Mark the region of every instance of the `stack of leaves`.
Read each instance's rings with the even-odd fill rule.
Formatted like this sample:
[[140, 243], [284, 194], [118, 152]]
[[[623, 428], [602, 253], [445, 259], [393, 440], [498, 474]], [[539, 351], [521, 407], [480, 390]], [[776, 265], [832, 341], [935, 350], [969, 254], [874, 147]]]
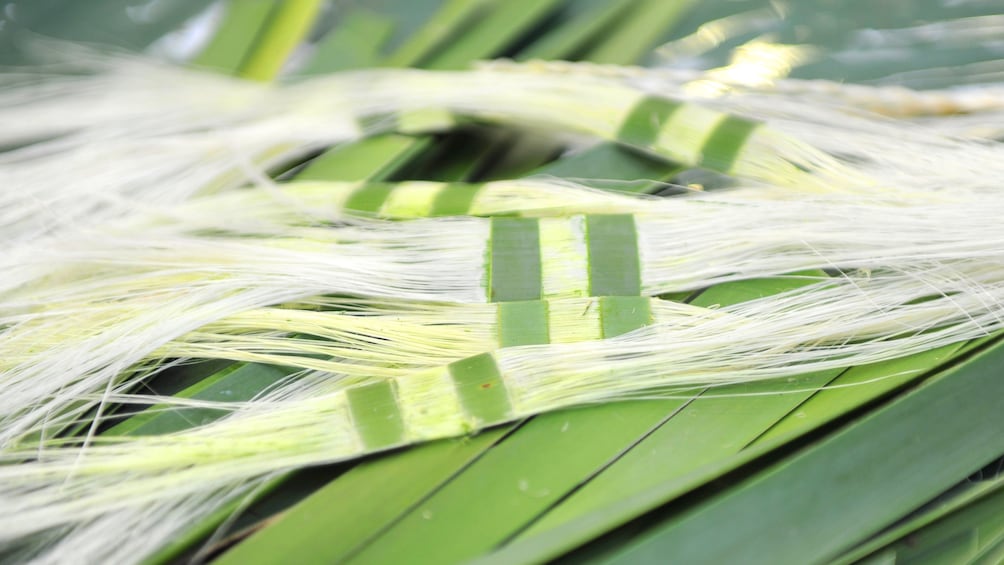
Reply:
[[[321, 1], [214, 3], [190, 25], [217, 19], [216, 32], [187, 66], [79, 45], [32, 40], [24, 44], [46, 63], [4, 76], [0, 93], [0, 175], [5, 187], [0, 223], [0, 494], [0, 558], [47, 561], [164, 562], [215, 559], [224, 562], [539, 562], [550, 560], [725, 562], [845, 562], [903, 556], [994, 560], [1004, 527], [994, 516], [1001, 483], [992, 461], [1004, 451], [996, 399], [1004, 350], [994, 346], [1004, 323], [1004, 203], [995, 184], [1004, 150], [972, 117], [996, 117], [1004, 102], [993, 84], [927, 91], [783, 78], [808, 49], [748, 39], [729, 65], [704, 71], [628, 67], [675, 28], [661, 52], [714, 59], [714, 48], [785, 20], [760, 9], [730, 15], [680, 2], [444, 1], [431, 15], [396, 1], [388, 11], [332, 10]], [[995, 16], [951, 13], [940, 25], [978, 42]], [[876, 32], [911, 49], [927, 27]], [[501, 55], [591, 62], [470, 62]]]

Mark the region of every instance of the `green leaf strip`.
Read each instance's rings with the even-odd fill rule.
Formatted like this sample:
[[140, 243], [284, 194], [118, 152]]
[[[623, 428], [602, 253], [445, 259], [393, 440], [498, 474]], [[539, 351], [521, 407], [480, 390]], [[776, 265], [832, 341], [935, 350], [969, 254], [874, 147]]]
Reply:
[[650, 147], [657, 143], [663, 127], [668, 122], [670, 117], [683, 107], [682, 103], [664, 98], [654, 97], [645, 97], [635, 105], [623, 122], [616, 136], [618, 140], [626, 144], [641, 147]]
[[622, 123], [616, 134], [616, 140], [627, 145], [646, 149], [658, 154], [664, 154], [666, 145], [680, 145], [671, 141], [685, 135], [701, 148], [694, 153], [694, 165], [726, 173], [733, 173], [741, 151], [751, 136], [763, 123], [733, 115], [711, 112], [697, 106], [659, 97], [647, 96], [637, 102]]
[[498, 324], [499, 344], [503, 347], [526, 345], [545, 344], [549, 343], [548, 305], [547, 301], [516, 301], [500, 303], [498, 309]]
[[384, 380], [367, 385], [350, 388], [345, 392], [355, 427], [366, 449], [377, 450], [406, 442], [403, 420], [398, 402], [394, 380]]
[[380, 210], [396, 185], [384, 183], [368, 183], [353, 192], [346, 202], [345, 207], [346, 211], [359, 212], [369, 214], [377, 214]]
[[436, 195], [430, 213], [431, 216], [441, 216], [464, 215], [468, 214], [475, 199], [484, 184], [454, 183], [450, 183]]
[[[499, 303], [498, 314], [498, 333], [500, 346], [507, 347], [552, 343], [549, 335], [550, 301], [516, 301]], [[601, 337], [606, 338], [620, 335], [653, 323], [651, 305], [652, 299], [640, 296], [605, 296], [599, 298], [599, 319], [601, 330]]]
[[602, 332], [604, 338], [614, 337], [637, 329], [652, 323], [651, 299], [640, 296], [607, 296], [600, 298], [600, 312]]
[[542, 294], [541, 262], [539, 225], [537, 219], [511, 218], [491, 218], [491, 229], [488, 297], [489, 301], [498, 302], [540, 299]]
[[454, 386], [466, 415], [476, 421], [479, 427], [507, 421], [513, 419], [512, 408], [506, 387], [494, 358], [491, 354], [485, 353], [454, 362], [449, 365], [449, 370]]
[[[956, 367], [787, 460], [723, 492], [695, 510], [647, 532], [610, 561], [622, 563], [659, 562], [760, 563], [827, 562], [960, 481], [1004, 451], [1004, 437], [999, 432], [1004, 422], [999, 400], [1004, 384], [999, 375], [1004, 364], [1004, 347], [995, 347]], [[762, 532], [779, 532], [779, 536], [764, 536]], [[904, 473], [904, 461], [910, 465]]]
[[589, 259], [589, 268], [590, 294], [594, 296], [636, 296], [641, 294], [641, 279], [636, 229], [633, 216], [624, 214], [618, 215], [586, 215], [586, 228]]
[[747, 140], [761, 124], [760, 122], [749, 120], [732, 115], [727, 115], [718, 125], [711, 134], [701, 149], [701, 158], [700, 165], [709, 169], [727, 172], [731, 172], [734, 164]]
[[243, 2], [232, 0], [225, 3], [224, 14], [220, 26], [209, 43], [191, 63], [197, 66], [229, 74], [236, 74], [258, 38], [269, 25], [269, 17], [275, 6], [276, 2], [269, 1]]
[[291, 53], [309, 32], [324, 3], [320, 0], [300, 0], [296, 2], [277, 2], [269, 15], [269, 22], [261, 33], [261, 37], [256, 39], [256, 43], [243, 62], [240, 71], [242, 77], [254, 80], [266, 81], [271, 80], [277, 76]]
[[[489, 301], [498, 302], [541, 299], [542, 294], [541, 223], [535, 218], [515, 218], [493, 217], [491, 222]], [[641, 277], [636, 228], [632, 215], [587, 215], [585, 219], [586, 243], [588, 251], [588, 294], [594, 296], [637, 296], [641, 294]]]

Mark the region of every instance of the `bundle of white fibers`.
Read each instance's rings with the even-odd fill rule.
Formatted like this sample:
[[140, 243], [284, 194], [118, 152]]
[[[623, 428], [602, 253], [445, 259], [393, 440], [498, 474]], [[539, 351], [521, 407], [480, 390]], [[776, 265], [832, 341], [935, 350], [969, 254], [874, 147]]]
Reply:
[[[494, 353], [514, 406], [513, 418], [570, 405], [636, 396], [676, 394], [707, 385], [795, 377], [808, 372], [880, 361], [987, 334], [1002, 327], [1001, 308], [985, 308], [1004, 299], [1004, 265], [979, 269], [965, 263], [929, 267], [914, 273], [875, 273], [869, 278], [835, 279], [772, 297], [716, 310], [679, 311], [679, 317], [605, 341], [508, 348]], [[0, 458], [17, 465], [0, 466], [0, 499], [10, 511], [0, 518], [3, 543], [16, 545], [36, 534], [54, 530], [61, 538], [38, 547], [28, 542], [28, 554], [54, 561], [80, 552], [79, 539], [100, 539], [121, 526], [145, 534], [121, 543], [92, 546], [88, 559], [138, 559], [183, 530], [195, 518], [208, 516], [223, 503], [246, 492], [247, 484], [281, 471], [359, 456], [367, 452], [346, 412], [343, 390], [320, 374], [308, 379], [288, 381], [282, 389], [248, 404], [226, 406], [233, 414], [200, 428], [159, 436], [93, 437], [89, 448], [76, 448], [76, 440], [51, 440], [39, 445], [8, 449]], [[433, 427], [406, 423], [409, 442], [464, 433], [471, 425], [460, 413], [443, 412]], [[401, 403], [436, 411], [447, 399], [438, 395], [410, 397], [401, 392]], [[397, 378], [403, 392], [410, 381], [427, 379], [428, 371]], [[163, 515], [163, 508], [186, 507], [187, 515]]]
[[[39, 248], [29, 245], [2, 264], [7, 275], [0, 287], [0, 351], [7, 360], [0, 378], [0, 443], [6, 444], [47, 423], [70, 421], [90, 408], [80, 395], [129, 388], [138, 363], [156, 355], [167, 343], [210, 323], [247, 310], [330, 293], [387, 299], [482, 303], [486, 301], [490, 220], [474, 218], [441, 218], [398, 223], [356, 219], [335, 226], [315, 225], [310, 214], [284, 216], [260, 233], [204, 234], [202, 219], [188, 227], [183, 219], [148, 230], [94, 231]], [[651, 209], [635, 217], [643, 293], [650, 296], [809, 269], [912, 269], [927, 262], [956, 261], [993, 265], [1004, 262], [1004, 239], [997, 224], [1004, 202], [986, 195], [959, 195], [938, 204], [876, 201], [845, 195], [795, 199], [758, 199], [748, 190], [664, 200], [636, 199]], [[554, 284], [545, 281], [545, 298], [586, 295], [589, 287], [585, 254], [573, 250], [580, 242], [563, 251], [544, 245], [545, 268], [557, 273]], [[579, 238], [584, 237], [582, 216], [540, 220]]]
[[[132, 208], [181, 202], [193, 196], [228, 189], [248, 182], [269, 183], [263, 171], [274, 165], [290, 162], [326, 146], [380, 131], [427, 131], [453, 126], [457, 116], [533, 127], [561, 134], [617, 140], [622, 124], [647, 94], [642, 88], [586, 76], [569, 77], [558, 74], [519, 75], [488, 70], [444, 73], [402, 70], [363, 71], [310, 79], [282, 86], [252, 83], [127, 56], [71, 51], [68, 65], [83, 67], [85, 72], [70, 77], [42, 74], [35, 80], [18, 81], [0, 92], [0, 121], [10, 125], [0, 132], [0, 146], [18, 147], [0, 155], [0, 183], [13, 188], [0, 197], [0, 237], [15, 242], [128, 214]], [[871, 183], [831, 157], [789, 137], [763, 127], [752, 135], [734, 169], [741, 176], [809, 189], [840, 190], [846, 185]], [[723, 114], [691, 105], [672, 119], [677, 135], [663, 136], [644, 149], [685, 164], [700, 165], [702, 144]]]
[[[777, 79], [766, 85], [726, 82], [722, 91], [709, 92], [690, 88], [695, 82], [720, 80], [703, 72], [558, 62], [534, 62], [523, 64], [493, 62], [482, 65], [487, 69], [527, 76], [555, 73], [623, 84], [657, 95], [692, 101], [711, 108], [756, 117], [778, 130], [848, 162], [860, 173], [857, 177], [849, 177], [840, 189], [867, 193], [901, 190], [916, 198], [931, 192], [997, 191], [993, 172], [1004, 170], [1004, 148], [987, 140], [959, 135], [980, 126], [983, 136], [998, 135], [1004, 125], [999, 116], [1004, 107], [1004, 85], [997, 83], [947, 91], [924, 92], [897, 87], [878, 87], [820, 81]], [[888, 117], [885, 108], [941, 108], [946, 115], [914, 123]], [[832, 97], [812, 96], [818, 92], [833, 92]]]

